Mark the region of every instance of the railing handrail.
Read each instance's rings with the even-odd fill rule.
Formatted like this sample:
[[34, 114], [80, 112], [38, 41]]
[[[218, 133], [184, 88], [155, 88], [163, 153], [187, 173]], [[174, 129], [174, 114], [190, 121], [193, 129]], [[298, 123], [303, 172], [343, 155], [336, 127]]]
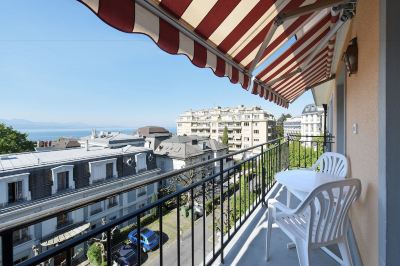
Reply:
[[[202, 162], [180, 169], [175, 170], [156, 176], [144, 179], [123, 187], [113, 189], [99, 194], [93, 195], [75, 202], [68, 203], [48, 209], [20, 218], [15, 219], [11, 221], [0, 224], [0, 235], [5, 231], [12, 229], [18, 230], [18, 229], [38, 223], [58, 216], [60, 214], [73, 211], [90, 205], [97, 202], [105, 200], [110, 197], [124, 193], [152, 184], [159, 182], [172, 177], [203, 166], [208, 165], [221, 160], [252, 150], [265, 145], [277, 143], [281, 140], [287, 140], [284, 138], [278, 138], [276, 139], [231, 153], [209, 160]], [[235, 164], [234, 166], [224, 169], [223, 172], [224, 173], [235, 168]], [[218, 172], [211, 176], [215, 178], [221, 173]], [[126, 176], [125, 179], [130, 177]], [[196, 184], [198, 181], [192, 184]], [[250, 160], [248, 159], [244, 161]]]

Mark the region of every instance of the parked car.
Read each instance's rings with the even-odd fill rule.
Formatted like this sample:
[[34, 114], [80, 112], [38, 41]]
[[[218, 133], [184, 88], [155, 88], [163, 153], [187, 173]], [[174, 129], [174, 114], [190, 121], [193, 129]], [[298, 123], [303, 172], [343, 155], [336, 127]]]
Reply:
[[[140, 232], [140, 245], [144, 253], [152, 250], [156, 248], [158, 246], [159, 242], [159, 238], [158, 234], [147, 228], [143, 228]], [[128, 238], [133, 244], [137, 245], [137, 230], [135, 229], [128, 234]]]
[[202, 204], [195, 201], [194, 204], [194, 215], [195, 219], [197, 219], [203, 215], [203, 206]]
[[138, 265], [137, 260], [137, 250], [135, 245], [131, 244], [123, 244], [114, 254], [114, 265], [123, 266], [134, 266]]

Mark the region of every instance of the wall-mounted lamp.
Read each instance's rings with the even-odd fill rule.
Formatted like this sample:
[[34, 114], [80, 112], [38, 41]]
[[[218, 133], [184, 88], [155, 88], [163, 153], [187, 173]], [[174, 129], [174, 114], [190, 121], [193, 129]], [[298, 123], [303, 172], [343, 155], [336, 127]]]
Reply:
[[347, 71], [349, 75], [354, 74], [357, 72], [358, 68], [358, 53], [357, 38], [353, 38], [350, 42], [350, 43], [345, 52], [343, 56], [343, 59], [345, 63]]

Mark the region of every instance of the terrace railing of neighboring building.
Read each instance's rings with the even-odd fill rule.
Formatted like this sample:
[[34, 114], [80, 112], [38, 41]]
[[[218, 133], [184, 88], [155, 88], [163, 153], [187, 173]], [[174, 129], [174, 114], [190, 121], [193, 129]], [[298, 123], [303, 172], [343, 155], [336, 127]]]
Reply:
[[[330, 136], [325, 139], [320, 136], [289, 136], [261, 144], [187, 167], [150, 178], [124, 187], [111, 190], [106, 193], [58, 207], [54, 210], [41, 212], [28, 216], [23, 219], [2, 224], [0, 229], [3, 265], [11, 265], [15, 262], [14, 255], [13, 232], [54, 218], [61, 214], [72, 212], [95, 203], [105, 201], [120, 194], [129, 192], [155, 183], [159, 184], [159, 196], [150, 203], [139, 209], [135, 210], [94, 228], [86, 231], [55, 246], [39, 252], [18, 265], [36, 265], [49, 260], [63, 253], [65, 265], [73, 265], [77, 263], [75, 248], [81, 245], [87, 248], [87, 244], [102, 236], [105, 253], [106, 263], [111, 266], [114, 258], [113, 247], [128, 239], [122, 233], [127, 226], [130, 231], [134, 229], [140, 230], [151, 224], [157, 224], [159, 237], [158, 254], [159, 265], [163, 265], [165, 259], [163, 254], [165, 246], [166, 237], [163, 226], [163, 219], [176, 213], [175, 233], [167, 238], [175, 238], [177, 265], [181, 264], [182, 256], [187, 256], [192, 265], [197, 264], [210, 265], [218, 259], [224, 262], [224, 249], [258, 206], [265, 203], [266, 196], [275, 183], [274, 177], [276, 172], [296, 167], [310, 167], [324, 151], [330, 150], [334, 138]], [[190, 249], [182, 251], [181, 243], [183, 219], [190, 219], [190, 226], [186, 229], [191, 241]], [[193, 175], [196, 171], [219, 161], [219, 172], [202, 178], [196, 178], [203, 175]], [[189, 174], [197, 177], [183, 186], [165, 188], [164, 184], [174, 184], [166, 181], [184, 177], [190, 178]], [[195, 234], [202, 234], [202, 249], [201, 256], [195, 255]], [[139, 264], [143, 262], [141, 247], [137, 244], [137, 260]], [[199, 216], [191, 206], [198, 206], [199, 201], [202, 205], [203, 213]], [[224, 159], [236, 160], [232, 167], [224, 167]], [[120, 233], [117, 238], [114, 233], [117, 227]], [[84, 253], [79, 261], [87, 259]], [[195, 221], [195, 217], [199, 217], [200, 222]], [[189, 218], [185, 218], [185, 212]]]

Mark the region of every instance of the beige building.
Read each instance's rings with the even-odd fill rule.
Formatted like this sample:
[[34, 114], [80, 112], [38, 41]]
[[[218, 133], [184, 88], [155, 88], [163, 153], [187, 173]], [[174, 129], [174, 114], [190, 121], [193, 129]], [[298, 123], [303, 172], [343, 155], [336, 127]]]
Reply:
[[240, 105], [239, 107], [227, 108], [218, 107], [210, 109], [205, 109], [194, 111], [188, 111], [181, 114], [177, 120], [177, 135], [195, 135], [208, 137], [221, 142], [225, 126], [228, 130], [228, 144], [230, 152], [254, 146], [275, 138], [275, 128], [276, 122], [274, 116], [259, 107], [247, 107]]

